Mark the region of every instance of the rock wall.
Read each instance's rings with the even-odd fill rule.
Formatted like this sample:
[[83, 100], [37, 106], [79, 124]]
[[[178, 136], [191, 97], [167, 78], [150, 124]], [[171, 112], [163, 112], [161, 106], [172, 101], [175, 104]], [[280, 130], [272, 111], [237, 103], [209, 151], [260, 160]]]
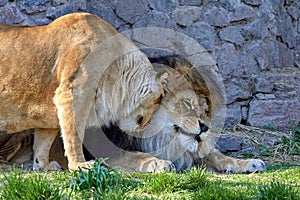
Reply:
[[216, 62], [225, 83], [227, 99], [227, 110], [226, 125], [230, 126], [239, 123], [260, 127], [273, 127], [277, 129], [289, 129], [291, 123], [299, 123], [300, 119], [300, 1], [294, 0], [158, 0], [20, 0], [0, 0], [0, 22], [11, 24], [36, 25], [44, 25], [65, 14], [80, 11], [86, 11], [97, 15], [105, 19], [120, 31], [141, 27], [163, 27], [178, 31], [196, 39], [209, 52]]

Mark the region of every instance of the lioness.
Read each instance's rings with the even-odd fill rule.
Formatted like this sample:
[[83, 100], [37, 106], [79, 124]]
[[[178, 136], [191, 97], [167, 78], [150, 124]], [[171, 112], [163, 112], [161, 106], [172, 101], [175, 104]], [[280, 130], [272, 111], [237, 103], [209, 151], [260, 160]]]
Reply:
[[46, 26], [31, 27], [0, 25], [0, 128], [0, 132], [9, 134], [34, 128], [34, 170], [59, 168], [57, 161], [49, 162], [49, 150], [59, 130], [61, 131], [66, 155], [68, 159], [68, 168], [72, 170], [80, 166], [89, 166], [84, 157], [82, 150], [82, 144], [85, 128], [89, 126], [99, 126], [130, 117], [135, 120], [134, 131], [140, 131], [146, 127], [153, 113], [157, 108], [157, 104], [163, 92], [163, 84], [168, 79], [167, 74], [158, 76], [148, 59], [133, 43], [122, 36], [108, 23], [94, 15], [85, 13], [76, 13], [63, 16]]
[[[183, 170], [199, 164], [205, 164], [208, 170], [220, 172], [231, 172], [236, 173], [261, 171], [265, 171], [265, 165], [263, 161], [259, 159], [252, 159], [242, 160], [226, 156], [220, 152], [215, 147], [214, 132], [206, 127], [205, 123], [202, 119], [209, 120], [209, 106], [206, 98], [200, 98], [194, 91], [201, 88], [202, 95], [206, 96], [204, 87], [198, 84], [194, 88], [191, 83], [194, 75], [201, 83], [201, 77], [191, 73], [192, 71], [188, 72], [186, 66], [177, 65], [175, 70], [167, 66], [159, 64], [154, 64], [155, 69], [160, 72], [168, 72], [170, 80], [167, 91], [161, 101], [161, 105], [158, 111], [153, 114], [152, 119], [148, 127], [142, 133], [128, 132], [124, 133], [122, 138], [115, 139], [112, 134], [107, 134], [113, 131], [109, 129], [105, 131], [108, 137], [117, 145], [129, 151], [136, 151], [127, 153], [121, 152], [114, 157], [110, 157], [107, 162], [116, 165], [122, 166], [124, 169], [138, 171], [159, 171], [166, 169], [166, 165], [171, 165], [170, 170], [174, 166], [177, 171]], [[120, 124], [127, 123], [124, 119]], [[190, 76], [190, 81], [186, 80]], [[116, 134], [120, 135], [117, 130]]]

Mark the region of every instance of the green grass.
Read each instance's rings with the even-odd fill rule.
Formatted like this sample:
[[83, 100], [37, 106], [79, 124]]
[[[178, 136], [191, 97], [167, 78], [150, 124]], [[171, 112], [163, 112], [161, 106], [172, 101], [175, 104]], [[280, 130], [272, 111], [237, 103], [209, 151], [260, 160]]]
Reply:
[[[0, 199], [16, 199], [14, 200], [21, 199], [31, 200], [40, 199], [62, 199], [63, 195], [59, 189], [63, 186], [59, 184], [61, 174], [54, 175], [56, 174], [54, 172], [49, 179], [49, 174], [35, 173], [30, 173], [24, 172], [18, 169], [13, 169], [9, 174], [5, 174], [1, 177], [0, 186]], [[50, 178], [54, 176], [56, 178]]]
[[86, 168], [80, 169], [73, 172], [71, 178], [72, 182], [71, 187], [74, 192], [82, 193], [84, 198], [97, 198], [95, 199], [101, 198], [106, 199], [110, 198], [117, 199], [124, 193], [122, 189], [126, 184], [126, 180], [122, 179], [121, 175], [117, 170], [117, 168], [113, 168], [107, 169], [109, 168], [102, 167], [102, 164], [106, 164], [104, 160], [99, 160], [94, 163], [93, 168], [88, 169]]
[[158, 174], [138, 173], [129, 173], [119, 172], [116, 168], [108, 169], [101, 166], [97, 161], [92, 169], [83, 169], [73, 172], [50, 172], [46, 173], [38, 172], [26, 171], [18, 169], [13, 169], [9, 172], [0, 172], [0, 199], [68, 199], [223, 199], [221, 200], [231, 199], [300, 199], [300, 167], [296, 166], [286, 165], [282, 166], [278, 165], [269, 167], [267, 172], [255, 174], [216, 174], [210, 173], [201, 168], [193, 168], [188, 171], [180, 173], [162, 173]]

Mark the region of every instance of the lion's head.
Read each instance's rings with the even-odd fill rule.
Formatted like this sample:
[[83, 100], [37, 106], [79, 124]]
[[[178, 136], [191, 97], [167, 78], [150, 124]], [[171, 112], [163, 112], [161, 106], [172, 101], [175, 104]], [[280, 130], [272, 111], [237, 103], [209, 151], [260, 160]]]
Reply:
[[[208, 106], [205, 98], [200, 98], [195, 92], [190, 82], [180, 73], [172, 68], [164, 66], [166, 65], [155, 64], [155, 69], [160, 73], [167, 72], [170, 76], [170, 81], [168, 85], [167, 90], [164, 96], [161, 101], [161, 106], [159, 110], [152, 119], [152, 123], [150, 123], [150, 127], [147, 129], [157, 129], [169, 130], [166, 132], [173, 132], [173, 137], [178, 138], [178, 142], [182, 149], [185, 149], [190, 152], [196, 152], [199, 146], [199, 142], [204, 138], [205, 132], [207, 132], [209, 128], [209, 124], [207, 120], [201, 117], [208, 110]], [[153, 132], [152, 131], [152, 135], [157, 133]], [[161, 120], [157, 120], [158, 117]]]
[[[200, 98], [195, 92], [189, 81], [180, 73], [178, 71], [164, 65], [156, 64], [154, 66], [156, 71], [160, 74], [165, 73], [169, 73], [169, 82], [165, 89], [166, 91], [162, 99], [161, 100], [159, 109], [153, 114], [149, 125], [142, 133], [138, 134], [133, 131], [126, 131], [126, 133], [136, 137], [137, 135], [140, 139], [142, 151], [147, 152], [154, 152], [155, 155], [162, 154], [169, 155], [167, 156], [173, 155], [175, 161], [182, 153], [187, 152], [194, 153], [199, 149], [201, 140], [203, 140], [209, 128], [209, 124], [202, 116], [207, 112], [208, 108], [205, 98]], [[122, 120], [118, 123], [122, 126], [128, 126], [128, 120]]]

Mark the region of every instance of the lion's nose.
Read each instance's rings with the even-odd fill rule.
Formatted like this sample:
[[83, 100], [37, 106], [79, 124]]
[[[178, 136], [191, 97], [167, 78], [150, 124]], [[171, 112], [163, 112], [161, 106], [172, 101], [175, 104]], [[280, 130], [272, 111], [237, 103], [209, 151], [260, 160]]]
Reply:
[[199, 121], [199, 127], [200, 125], [201, 132], [205, 132], [208, 131], [209, 128], [208, 127], [205, 123], [202, 123], [199, 119], [198, 123]]
[[200, 134], [202, 133], [199, 134], [195, 136], [195, 140], [198, 142], [201, 142], [201, 139]]

